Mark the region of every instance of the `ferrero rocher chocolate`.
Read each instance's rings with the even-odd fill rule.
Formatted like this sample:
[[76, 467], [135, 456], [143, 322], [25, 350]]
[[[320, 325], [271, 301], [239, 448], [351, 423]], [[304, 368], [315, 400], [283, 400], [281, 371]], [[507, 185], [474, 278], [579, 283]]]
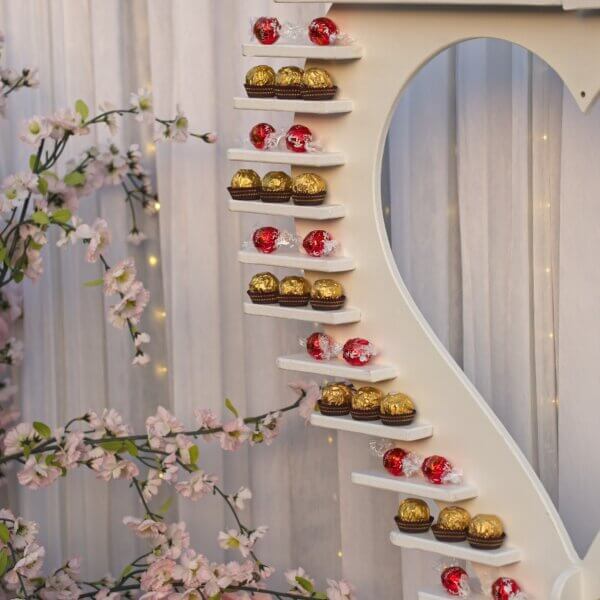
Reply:
[[374, 387], [369, 386], [365, 386], [358, 389], [354, 395], [352, 401], [352, 408], [356, 410], [367, 411], [374, 409], [379, 409], [379, 408], [383, 395], [381, 391]]
[[503, 522], [496, 515], [481, 514], [476, 516], [470, 521], [468, 535], [476, 538], [488, 540], [502, 538], [504, 531]]
[[279, 288], [280, 295], [293, 296], [304, 296], [310, 293], [310, 283], [305, 278], [298, 276], [287, 276], [280, 281]]
[[330, 75], [326, 70], [319, 68], [310, 68], [305, 70], [302, 79], [303, 84], [308, 88], [315, 88], [320, 89], [333, 87], [333, 81]]
[[412, 413], [415, 409], [414, 403], [410, 397], [402, 393], [391, 393], [386, 395], [384, 399], [382, 400], [380, 410], [382, 415], [406, 415]]
[[462, 508], [457, 506], [451, 506], [443, 509], [439, 514], [436, 525], [438, 529], [449, 531], [466, 531], [469, 526], [471, 518], [469, 512]]
[[329, 406], [350, 406], [352, 400], [353, 392], [351, 388], [348, 385], [340, 383], [332, 383], [325, 386], [322, 391], [321, 398], [321, 404]]
[[292, 189], [295, 194], [309, 194], [314, 195], [323, 193], [327, 191], [327, 185], [325, 180], [320, 176], [316, 174], [308, 172], [309, 173], [303, 173], [297, 176], [293, 180]]
[[261, 180], [259, 175], [253, 169], [241, 169], [234, 174], [231, 180], [231, 187], [236, 189], [251, 188], [261, 188]]
[[278, 192], [287, 191], [291, 191], [292, 183], [291, 177], [284, 172], [280, 171], [271, 171], [266, 173], [262, 180], [262, 185], [263, 191]]
[[247, 72], [245, 81], [247, 85], [263, 87], [275, 84], [276, 75], [274, 70], [269, 65], [260, 65], [253, 67]]
[[311, 294], [311, 298], [321, 300], [338, 300], [345, 294], [342, 285], [338, 282], [332, 279], [318, 279], [313, 284]]
[[398, 511], [398, 516], [399, 520], [405, 523], [419, 523], [428, 522], [430, 518], [430, 511], [426, 502], [420, 499], [412, 498], [407, 498], [400, 503]]
[[278, 70], [275, 80], [276, 85], [285, 87], [292, 86], [302, 86], [303, 71], [301, 68], [294, 66], [285, 66]]
[[279, 286], [279, 282], [276, 276], [269, 272], [262, 272], [253, 276], [249, 284], [249, 290], [253, 292], [260, 292], [265, 293], [278, 292]]

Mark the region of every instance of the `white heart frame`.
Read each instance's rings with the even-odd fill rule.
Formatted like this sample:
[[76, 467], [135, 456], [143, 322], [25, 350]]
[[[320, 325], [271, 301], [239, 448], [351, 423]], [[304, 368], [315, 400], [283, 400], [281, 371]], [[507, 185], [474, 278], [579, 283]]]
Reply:
[[[437, 338], [403, 284], [389, 246], [382, 215], [380, 182], [383, 149], [393, 111], [404, 88], [419, 69], [440, 51], [459, 42], [475, 38], [497, 38], [523, 46], [544, 60], [560, 75], [583, 112], [591, 105], [600, 90], [600, 15], [581, 15], [556, 9], [378, 5], [374, 4], [335, 4], [328, 15], [364, 47], [364, 55], [360, 61], [336, 61], [325, 64], [345, 96], [354, 102], [353, 111], [343, 117], [303, 113], [295, 120], [309, 126], [328, 147], [345, 153], [346, 163], [342, 168], [325, 167], [324, 174], [337, 200], [344, 204], [347, 216], [326, 226], [356, 262], [356, 270], [338, 275], [354, 305], [362, 311], [360, 322], [325, 327], [334, 338], [367, 337], [383, 350], [380, 359], [397, 367], [398, 378], [380, 386], [384, 389], [401, 389], [415, 398], [421, 415], [433, 425], [433, 436], [417, 443], [419, 454], [443, 453], [460, 465], [478, 490], [477, 497], [463, 503], [471, 513], [500, 513], [510, 535], [510, 545], [520, 550], [519, 561], [503, 566], [502, 573], [515, 578], [538, 600], [593, 600], [600, 597], [600, 535], [596, 538], [584, 560], [580, 560], [558, 513], [531, 466], [499, 420]], [[296, 219], [300, 236], [315, 228], [314, 220]], [[265, 50], [267, 56], [291, 56], [275, 46]], [[306, 271], [311, 280], [323, 275], [315, 271]], [[293, 166], [294, 175], [307, 169]], [[313, 67], [324, 64], [308, 60]]]

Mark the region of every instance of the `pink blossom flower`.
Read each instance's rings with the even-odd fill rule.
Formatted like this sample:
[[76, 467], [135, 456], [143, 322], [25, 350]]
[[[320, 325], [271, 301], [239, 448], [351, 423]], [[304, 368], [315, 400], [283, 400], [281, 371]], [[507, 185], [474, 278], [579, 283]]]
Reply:
[[206, 578], [211, 576], [209, 569], [209, 563], [205, 556], [198, 554], [192, 549], [187, 549], [182, 554], [180, 558], [179, 563], [174, 570], [174, 578], [181, 581], [186, 588], [195, 588], [199, 587], [205, 583]]
[[[197, 425], [201, 429], [215, 429], [221, 427], [221, 421], [211, 409], [206, 409], [200, 408], [195, 410], [195, 416]], [[214, 434], [208, 434], [208, 435], [201, 436], [207, 441], [212, 438]]]
[[136, 109], [136, 115], [135, 119], [141, 122], [144, 121], [148, 123], [152, 123], [154, 119], [153, 112], [153, 105], [152, 96], [149, 90], [142, 88], [136, 93], [132, 93], [130, 97], [130, 101], [132, 108]]
[[229, 499], [239, 510], [243, 510], [245, 507], [245, 502], [252, 498], [252, 492], [247, 488], [242, 486], [234, 495], [229, 497]]
[[45, 554], [45, 548], [33, 542], [25, 547], [22, 558], [15, 564], [13, 571], [21, 575], [26, 578], [32, 578], [38, 575], [43, 565]]
[[171, 434], [183, 431], [184, 428], [182, 423], [164, 407], [159, 406], [155, 415], [149, 416], [146, 420], [146, 429], [150, 447], [156, 449], [165, 449], [168, 444], [171, 447], [165, 451], [169, 452], [174, 452], [177, 447], [174, 439], [168, 441], [164, 439]]
[[104, 273], [104, 291], [106, 295], [110, 295], [118, 293], [126, 293], [129, 289], [135, 280], [136, 274], [136, 269], [134, 259], [130, 257], [121, 261]]
[[237, 450], [250, 435], [250, 429], [247, 427], [242, 419], [239, 417], [226, 423], [223, 427], [223, 431], [216, 434], [220, 442], [221, 447], [225, 450], [233, 451]]
[[74, 432], [66, 434], [65, 439], [58, 444], [59, 448], [55, 453], [55, 457], [59, 465], [66, 469], [70, 469], [76, 466], [78, 462], [83, 456], [85, 449], [83, 444], [84, 432]]
[[149, 354], [142, 351], [137, 351], [132, 361], [132, 365], [137, 366], [143, 366], [149, 363], [151, 359], [150, 355]]
[[304, 391], [305, 395], [300, 403], [299, 410], [299, 414], [303, 417], [308, 420], [313, 413], [316, 403], [320, 396], [320, 389], [317, 383], [313, 381], [308, 382], [300, 381], [290, 382], [289, 387], [300, 393]]
[[27, 121], [23, 132], [20, 136], [20, 138], [23, 142], [37, 146], [42, 139], [48, 138], [53, 128], [46, 118], [38, 116], [34, 116]]
[[128, 516], [123, 519], [123, 523], [136, 534], [139, 538], [155, 538], [161, 536], [167, 531], [167, 524], [151, 519], [140, 519]]
[[32, 448], [35, 444], [39, 443], [41, 439], [31, 423], [23, 422], [7, 432], [4, 441], [4, 450], [7, 455], [18, 453], [27, 448]]
[[299, 580], [305, 580], [309, 582], [314, 587], [314, 580], [306, 573], [302, 567], [298, 567], [300, 568], [293, 570], [289, 570], [285, 572], [285, 577], [291, 587], [291, 590], [295, 593], [306, 596], [310, 596], [312, 592], [310, 592], [303, 587]]
[[183, 497], [194, 501], [213, 493], [214, 487], [218, 479], [215, 476], [207, 474], [201, 470], [198, 470], [192, 473], [189, 480], [180, 482], [175, 485], [176, 491]]
[[131, 461], [123, 459], [119, 459], [113, 454], [109, 452], [105, 452], [102, 448], [96, 447], [92, 453], [102, 450], [102, 454], [96, 458], [91, 463], [91, 468], [96, 471], [99, 478], [107, 482], [111, 480], [124, 479], [128, 481], [139, 475], [139, 470], [136, 464]]
[[99, 439], [105, 436], [118, 437], [124, 437], [132, 434], [132, 428], [128, 425], [124, 424], [122, 416], [115, 408], [105, 409], [99, 417], [94, 411], [90, 411], [87, 415], [86, 420], [95, 431], [89, 436], [95, 439]]
[[85, 127], [81, 115], [75, 111], [69, 108], [57, 111], [55, 114], [48, 118], [48, 122], [52, 127], [51, 137], [56, 140], [60, 140], [66, 133], [70, 133], [74, 135], [86, 135], [89, 131], [89, 127]]
[[96, 263], [100, 255], [108, 246], [111, 242], [112, 238], [111, 232], [108, 228], [108, 224], [105, 219], [97, 218], [91, 227], [87, 225], [80, 225], [76, 231], [76, 235], [88, 243], [88, 247], [86, 253], [86, 258], [87, 262]]
[[108, 318], [112, 325], [118, 328], [123, 328], [128, 320], [136, 326], [139, 322], [144, 309], [149, 301], [150, 295], [141, 282], [135, 281], [124, 295], [121, 301], [109, 308]]
[[[109, 129], [110, 135], [115, 136], [118, 132], [118, 122], [116, 112], [106, 116], [104, 121]], [[110, 112], [115, 110], [116, 106], [109, 101], [105, 101], [99, 104], [99, 109], [101, 113]]]
[[172, 583], [174, 571], [176, 564], [172, 559], [163, 558], [151, 564], [147, 571], [142, 574], [140, 582], [140, 586], [143, 591], [162, 592], [170, 592], [173, 588]]
[[355, 587], [351, 584], [343, 580], [339, 581], [328, 579], [327, 582], [328, 583], [327, 596], [328, 600], [355, 600]]
[[235, 549], [239, 550], [243, 557], [249, 556], [252, 546], [250, 539], [245, 535], [240, 532], [230, 528], [227, 532], [220, 531], [218, 535], [218, 541], [221, 548], [226, 549]]
[[250, 444], [252, 445], [264, 442], [267, 446], [271, 445], [274, 439], [279, 435], [281, 412], [277, 411], [269, 414], [257, 424], [257, 428], [253, 433], [250, 439]]
[[63, 570], [57, 572], [46, 579], [43, 587], [39, 593], [42, 600], [70, 600], [76, 598], [80, 595], [81, 591], [77, 584], [68, 573]]
[[138, 246], [148, 238], [142, 231], [140, 231], [136, 228], [132, 228], [126, 239], [130, 243], [136, 246]]
[[120, 600], [122, 595], [116, 592], [111, 592], [110, 589], [103, 588], [96, 594], [95, 599], [98, 600]]
[[148, 501], [158, 494], [160, 488], [163, 480], [161, 476], [160, 472], [155, 469], [149, 469], [148, 471], [147, 480], [144, 482], [142, 492], [144, 499]]
[[174, 560], [178, 560], [182, 554], [190, 545], [190, 536], [185, 522], [181, 522], [169, 524], [166, 534], [166, 542], [161, 545], [159, 549], [155, 550], [156, 554], [162, 558], [169, 558]]

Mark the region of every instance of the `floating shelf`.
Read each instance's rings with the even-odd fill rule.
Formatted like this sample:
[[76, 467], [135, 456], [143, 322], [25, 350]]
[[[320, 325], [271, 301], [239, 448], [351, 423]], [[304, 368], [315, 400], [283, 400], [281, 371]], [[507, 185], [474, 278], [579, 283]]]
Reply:
[[409, 534], [393, 530], [390, 534], [390, 540], [392, 544], [404, 548], [417, 549], [440, 554], [458, 559], [462, 559], [494, 567], [502, 567], [516, 563], [521, 560], [521, 552], [517, 549], [504, 546], [496, 550], [479, 550], [471, 547], [467, 542], [453, 543], [441, 542], [435, 539], [431, 531], [423, 534]]
[[363, 57], [363, 48], [356, 44], [345, 45], [323, 46], [304, 44], [286, 44], [276, 43], [272, 45], [265, 45], [254, 42], [242, 44], [242, 52], [244, 56], [267, 57], [298, 58], [304, 58], [330, 60], [342, 60], [357, 59]]
[[332, 325], [341, 324], [354, 323], [360, 321], [361, 313], [359, 309], [349, 307], [331, 311], [321, 311], [315, 310], [310, 307], [288, 307], [276, 305], [255, 304], [250, 302], [244, 302], [244, 312], [247, 314], [280, 318], [299, 320]]
[[452, 485], [436, 485], [418, 478], [395, 477], [385, 472], [376, 472], [353, 472], [351, 477], [353, 483], [379, 489], [451, 503], [467, 500], [477, 497], [479, 491], [473, 486], [468, 484]]
[[285, 111], [298, 113], [321, 114], [341, 114], [353, 111], [353, 101], [349, 99], [317, 100], [292, 100], [273, 98], [262, 98], [234, 97], [234, 108], [239, 109], [273, 111]]
[[371, 364], [360, 367], [355, 367], [348, 365], [345, 361], [338, 359], [324, 361], [320, 361], [313, 359], [305, 353], [286, 356], [278, 357], [276, 362], [278, 367], [284, 370], [312, 373], [322, 375], [326, 375], [334, 377], [341, 377], [357, 381], [361, 381], [371, 383], [376, 383], [392, 379], [397, 376], [397, 372], [395, 368], [387, 365]]
[[279, 250], [271, 254], [267, 254], [259, 252], [253, 249], [238, 251], [238, 260], [242, 263], [285, 267], [333, 273], [350, 271], [355, 268], [353, 259], [349, 257], [339, 256], [325, 257], [321, 258], [317, 257], [312, 257], [298, 252]]
[[296, 153], [288, 151], [276, 151], [239, 148], [228, 149], [228, 159], [235, 161], [257, 162], [264, 163], [286, 164], [304, 166], [320, 167], [337, 166], [345, 164], [345, 157], [343, 153], [337, 152], [316, 152]]
[[259, 201], [251, 201], [229, 200], [229, 210], [236, 212], [241, 212], [282, 216], [288, 216], [307, 219], [318, 220], [325, 220], [341, 218], [345, 216], [346, 211], [344, 205], [334, 204], [325, 204], [318, 206], [302, 206], [291, 203], [271, 203]]
[[[430, 0], [327, 0], [331, 3], [336, 4], [375, 4], [380, 5], [384, 4], [415, 5], [456, 5], [495, 6], [563, 6], [562, 0], [436, 0], [435, 3]], [[323, 0], [275, 0], [276, 3], [315, 3], [320, 2]]]
[[[437, 586], [437, 587], [419, 591], [418, 594], [418, 600], [446, 600], [456, 598], [456, 596], [452, 596], [446, 593], [441, 586]], [[472, 594], [472, 592], [469, 596], [469, 600], [485, 600], [485, 596], [481, 594]]]
[[350, 415], [338, 417], [328, 416], [318, 413], [313, 413], [310, 420], [311, 424], [315, 426], [339, 430], [402, 441], [415, 441], [425, 439], [431, 437], [433, 433], [433, 428], [430, 424], [416, 423], [405, 426], [387, 426], [380, 422], [373, 422], [359, 421], [352, 419]]

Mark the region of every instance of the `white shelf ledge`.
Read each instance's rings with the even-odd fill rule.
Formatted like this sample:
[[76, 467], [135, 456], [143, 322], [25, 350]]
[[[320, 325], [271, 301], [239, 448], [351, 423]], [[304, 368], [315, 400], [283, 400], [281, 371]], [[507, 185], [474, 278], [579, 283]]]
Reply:
[[345, 164], [345, 157], [343, 153], [339, 152], [314, 152], [298, 153], [286, 151], [263, 150], [240, 148], [233, 148], [228, 150], [228, 159], [234, 161], [238, 161], [283, 164], [318, 167], [339, 166]]
[[272, 98], [264, 98], [234, 97], [234, 108], [238, 109], [272, 111], [282, 111], [312, 114], [342, 114], [351, 112], [353, 109], [353, 101], [349, 99], [315, 100], [295, 100]]
[[[428, 0], [327, 0], [334, 4], [395, 4], [404, 5], [408, 4], [415, 5], [465, 5], [486, 6], [490, 7], [499, 6], [563, 6], [562, 0], [434, 0], [436, 1]], [[320, 2], [323, 0], [275, 0], [276, 3], [315, 3]]]
[[302, 206], [294, 204], [291, 201], [287, 203], [271, 203], [259, 201], [243, 201], [230, 199], [229, 202], [229, 211], [284, 216], [315, 220], [327, 220], [340, 218], [344, 217], [346, 212], [344, 206], [339, 204], [325, 204], [317, 206]]
[[311, 373], [336, 377], [346, 378], [351, 380], [375, 383], [392, 379], [397, 376], [397, 372], [394, 367], [386, 365], [375, 364], [358, 367], [351, 366], [341, 359], [337, 359], [326, 361], [319, 361], [312, 358], [306, 354], [302, 353], [293, 355], [278, 357], [276, 362], [278, 367], [284, 370]]
[[385, 472], [353, 472], [351, 477], [353, 483], [379, 489], [451, 503], [467, 500], [477, 497], [479, 491], [473, 486], [468, 484], [452, 485], [436, 485], [418, 478], [396, 477]]
[[332, 325], [354, 323], [360, 321], [361, 313], [359, 309], [349, 307], [331, 311], [321, 311], [312, 309], [310, 306], [304, 307], [289, 307], [274, 305], [255, 304], [250, 302], [244, 302], [244, 312], [247, 314], [312, 322]]
[[349, 415], [340, 417], [328, 416], [318, 413], [313, 413], [310, 420], [312, 425], [320, 427], [339, 430], [402, 441], [417, 441], [431, 437], [433, 433], [433, 427], [429, 424], [419, 423], [415, 423], [405, 426], [387, 426], [380, 422], [373, 422], [359, 421], [352, 419]]
[[[447, 600], [456, 599], [456, 596], [452, 596], [446, 593], [441, 586], [429, 588], [418, 592], [418, 600]], [[469, 596], [469, 600], [485, 600], [485, 596], [481, 594], [475, 594], [471, 593]]]
[[481, 564], [496, 567], [502, 567], [516, 563], [521, 560], [521, 552], [517, 549], [508, 546], [504, 546], [496, 550], [480, 550], [473, 548], [466, 542], [455, 543], [441, 542], [435, 539], [431, 531], [421, 534], [409, 534], [393, 530], [390, 534], [390, 540], [392, 544], [403, 548], [416, 549], [441, 554], [453, 558], [467, 560]]
[[247, 250], [240, 250], [238, 253], [238, 260], [242, 263], [285, 267], [332, 273], [339, 272], [345, 272], [353, 270], [355, 267], [353, 259], [349, 257], [340, 256], [322, 257], [312, 257], [298, 252], [279, 250], [271, 254], [266, 254], [252, 249]]
[[265, 45], [254, 42], [243, 44], [242, 49], [243, 56], [266, 57], [299, 58], [305, 58], [329, 60], [344, 60], [357, 59], [363, 57], [363, 48], [357, 44], [343, 45], [323, 46], [304, 44], [287, 44], [277, 43], [270, 45]]

